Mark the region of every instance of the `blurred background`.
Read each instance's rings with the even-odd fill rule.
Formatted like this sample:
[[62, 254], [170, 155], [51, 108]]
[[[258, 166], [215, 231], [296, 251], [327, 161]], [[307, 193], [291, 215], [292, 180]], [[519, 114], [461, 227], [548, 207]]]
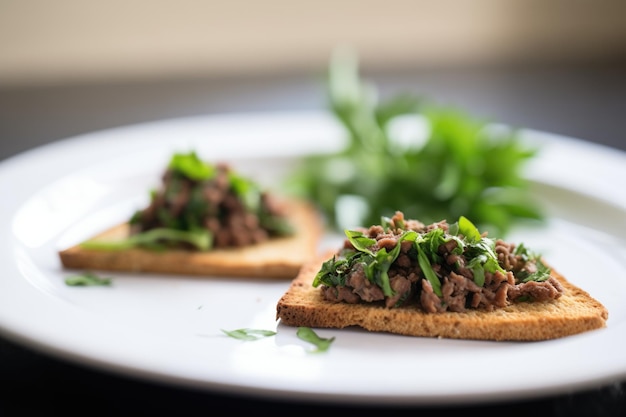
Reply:
[[274, 74], [316, 73], [324, 69], [330, 51], [337, 43], [350, 43], [359, 49], [365, 67], [371, 70], [416, 70], [503, 65], [558, 64], [580, 65], [613, 60], [626, 52], [626, 8], [623, 1], [539, 0], [483, 0], [465, 1], [443, 0], [343, 0], [293, 1], [281, 0], [247, 1], [186, 0], [178, 1], [147, 0], [92, 2], [76, 0], [38, 1], [3, 1], [0, 11], [1, 83], [6, 86], [140, 80], [189, 77], [256, 76]]
[[318, 109], [326, 106], [322, 81], [333, 47], [347, 44], [358, 50], [363, 76], [374, 79], [383, 93], [409, 89], [467, 109], [475, 114], [503, 122], [579, 137], [613, 146], [624, 144], [626, 93], [626, 2], [615, 0], [477, 0], [471, 1], [433, 0], [251, 1], [188, 0], [174, 1], [148, 0], [89, 2], [74, 0], [0, 0], [0, 159], [49, 141], [93, 130], [151, 120], [214, 112]]

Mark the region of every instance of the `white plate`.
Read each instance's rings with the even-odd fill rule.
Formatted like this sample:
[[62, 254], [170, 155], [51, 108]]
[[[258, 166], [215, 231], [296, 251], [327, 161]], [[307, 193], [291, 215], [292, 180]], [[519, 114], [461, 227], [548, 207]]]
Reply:
[[[296, 156], [317, 150], [332, 150], [342, 146], [342, 132], [329, 114], [299, 113], [237, 114], [168, 120], [82, 135], [24, 153], [0, 163], [0, 266], [0, 331], [9, 338], [57, 357], [130, 376], [201, 389], [279, 399], [382, 404], [444, 404], [480, 402], [541, 396], [581, 389], [626, 378], [626, 277], [626, 189], [621, 182], [626, 176], [626, 157], [623, 153], [576, 140], [528, 130], [524, 137], [542, 146], [542, 152], [528, 170], [536, 193], [551, 213], [545, 230], [515, 230], [508, 240], [521, 241], [544, 254], [554, 266], [604, 304], [610, 312], [607, 328], [561, 339], [535, 343], [491, 342], [414, 338], [352, 330], [317, 330], [321, 337], [337, 337], [330, 350], [322, 355], [309, 353], [310, 345], [296, 338], [295, 329], [275, 322], [275, 306], [289, 282], [192, 278], [151, 275], [114, 274], [112, 287], [67, 287], [63, 280], [71, 272], [62, 270], [56, 251], [122, 220], [143, 203], [173, 151], [196, 149], [204, 159], [229, 160], [270, 186], [288, 171]], [[278, 330], [277, 336], [246, 343], [226, 336], [220, 330], [246, 328]], [[324, 244], [337, 243], [331, 236]]]

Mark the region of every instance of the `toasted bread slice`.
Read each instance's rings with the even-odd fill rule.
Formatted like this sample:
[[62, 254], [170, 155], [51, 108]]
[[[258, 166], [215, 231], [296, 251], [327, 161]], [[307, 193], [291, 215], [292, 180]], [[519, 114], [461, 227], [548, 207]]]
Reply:
[[[293, 279], [301, 267], [317, 250], [317, 246], [323, 230], [322, 219], [313, 205], [306, 201], [285, 199], [289, 218], [296, 230], [295, 234], [287, 237], [276, 237], [262, 243], [251, 246], [204, 251], [178, 250], [155, 251], [138, 248], [122, 250], [102, 250], [86, 249], [78, 245], [62, 250], [58, 253], [64, 268], [74, 269], [132, 272], [145, 272], [182, 275]], [[126, 222], [111, 228], [94, 238], [103, 240], [122, 239], [128, 236], [129, 226]]]
[[561, 274], [552, 270], [552, 274], [563, 284], [564, 292], [560, 298], [547, 302], [520, 302], [494, 311], [476, 310], [464, 312], [424, 313], [417, 307], [386, 308], [379, 304], [351, 304], [326, 301], [323, 297], [320, 289], [312, 287], [312, 282], [323, 261], [331, 257], [334, 252], [330, 252], [306, 264], [277, 303], [276, 317], [284, 325], [318, 328], [342, 328], [357, 326], [372, 332], [386, 332], [411, 336], [502, 341], [536, 341], [559, 338], [605, 327], [608, 313], [606, 308], [586, 292], [567, 281]]

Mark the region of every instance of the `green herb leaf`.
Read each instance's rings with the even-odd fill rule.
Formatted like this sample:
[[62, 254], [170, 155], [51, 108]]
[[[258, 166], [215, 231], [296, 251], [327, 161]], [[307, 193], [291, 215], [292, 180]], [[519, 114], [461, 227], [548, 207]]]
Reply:
[[464, 216], [460, 216], [458, 223], [458, 232], [463, 235], [468, 242], [473, 243], [479, 242], [481, 239], [481, 234], [474, 224], [468, 219]]
[[366, 237], [361, 231], [351, 230], [345, 230], [345, 234], [351, 243], [357, 250], [368, 254], [374, 256], [374, 253], [369, 248], [376, 243], [376, 240], [371, 238]]
[[249, 211], [255, 212], [259, 210], [261, 205], [261, 189], [251, 180], [231, 171], [229, 177], [230, 185], [236, 194], [244, 204]]
[[522, 257], [525, 262], [534, 262], [537, 268], [537, 272], [531, 273], [525, 270], [513, 272], [516, 280], [517, 281], [525, 282], [534, 281], [541, 282], [550, 279], [551, 269], [543, 263], [541, 255], [529, 250], [522, 242], [515, 247], [514, 254]]
[[349, 270], [350, 266], [348, 261], [344, 259], [338, 259], [334, 255], [332, 258], [324, 262], [314, 278], [312, 285], [313, 287], [317, 287], [322, 284], [330, 286], [343, 285], [343, 281], [341, 279], [343, 270]]
[[332, 343], [335, 339], [335, 337], [329, 338], [322, 338], [317, 335], [311, 328], [305, 327], [298, 327], [296, 335], [302, 340], [313, 344], [316, 348], [312, 352], [323, 352], [327, 351]]
[[90, 272], [86, 272], [82, 274], [70, 276], [65, 278], [65, 284], [69, 286], [110, 286], [112, 282], [111, 278], [100, 277], [94, 273]]
[[169, 167], [174, 170], [193, 180], [199, 181], [211, 178], [215, 172], [215, 168], [201, 160], [194, 151], [187, 153], [175, 153], [170, 160]]
[[229, 331], [222, 329], [220, 330], [230, 337], [241, 340], [250, 341], [258, 340], [259, 339], [276, 335], [276, 331], [258, 329], [243, 328]]
[[212, 235], [207, 229], [200, 229], [189, 231], [165, 228], [157, 228], [140, 233], [135, 234], [125, 239], [115, 240], [90, 240], [80, 243], [81, 247], [88, 249], [101, 250], [122, 250], [134, 247], [143, 247], [157, 250], [166, 248], [166, 242], [187, 243], [202, 251], [209, 250], [212, 245]]
[[379, 249], [374, 255], [375, 259], [368, 267], [375, 269], [374, 275], [376, 284], [382, 288], [384, 295], [390, 297], [396, 294], [391, 287], [388, 271], [397, 258], [400, 252], [402, 242], [406, 240], [415, 240], [418, 234], [413, 231], [405, 231], [397, 240], [397, 242], [393, 249], [389, 252], [384, 248]]
[[529, 274], [525, 276], [525, 272], [521, 272], [516, 275], [516, 280], [520, 279], [524, 282], [534, 281], [538, 282], [542, 282], [548, 280], [551, 275], [551, 269], [544, 264], [541, 260], [537, 260], [536, 263], [537, 267], [537, 271], [535, 273]]
[[418, 254], [418, 262], [420, 267], [426, 278], [431, 285], [433, 289], [434, 293], [440, 297], [442, 296], [441, 285], [440, 281], [423, 249], [422, 249], [420, 245], [416, 245], [417, 250]]

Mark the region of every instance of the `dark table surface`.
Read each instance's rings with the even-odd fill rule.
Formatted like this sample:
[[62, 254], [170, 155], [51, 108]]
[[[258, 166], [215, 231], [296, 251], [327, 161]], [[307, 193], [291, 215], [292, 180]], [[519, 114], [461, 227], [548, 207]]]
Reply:
[[[618, 416], [626, 414], [626, 381], [616, 381], [607, 385], [514, 401], [433, 407], [341, 405], [297, 402], [193, 390], [106, 372], [58, 358], [0, 335], [0, 415], [59, 415], [74, 413], [195, 416], [218, 410], [235, 413], [281, 413], [339, 411], [401, 415], [438, 415], [445, 411], [468, 410], [491, 415], [512, 412], [559, 416], [586, 415]], [[21, 152], [68, 137], [96, 130], [142, 122], [182, 116], [235, 112], [323, 109], [326, 103], [321, 78], [315, 74], [309, 76], [287, 75], [245, 79], [197, 79], [132, 82], [103, 82], [95, 84], [18, 87], [0, 87], [0, 162]], [[626, 65], [613, 65], [600, 67], [515, 69], [456, 71], [422, 71], [364, 75], [377, 83], [383, 95], [405, 90], [422, 93], [439, 102], [455, 105], [487, 119], [583, 139], [626, 152]], [[496, 368], [488, 372], [503, 372]]]

